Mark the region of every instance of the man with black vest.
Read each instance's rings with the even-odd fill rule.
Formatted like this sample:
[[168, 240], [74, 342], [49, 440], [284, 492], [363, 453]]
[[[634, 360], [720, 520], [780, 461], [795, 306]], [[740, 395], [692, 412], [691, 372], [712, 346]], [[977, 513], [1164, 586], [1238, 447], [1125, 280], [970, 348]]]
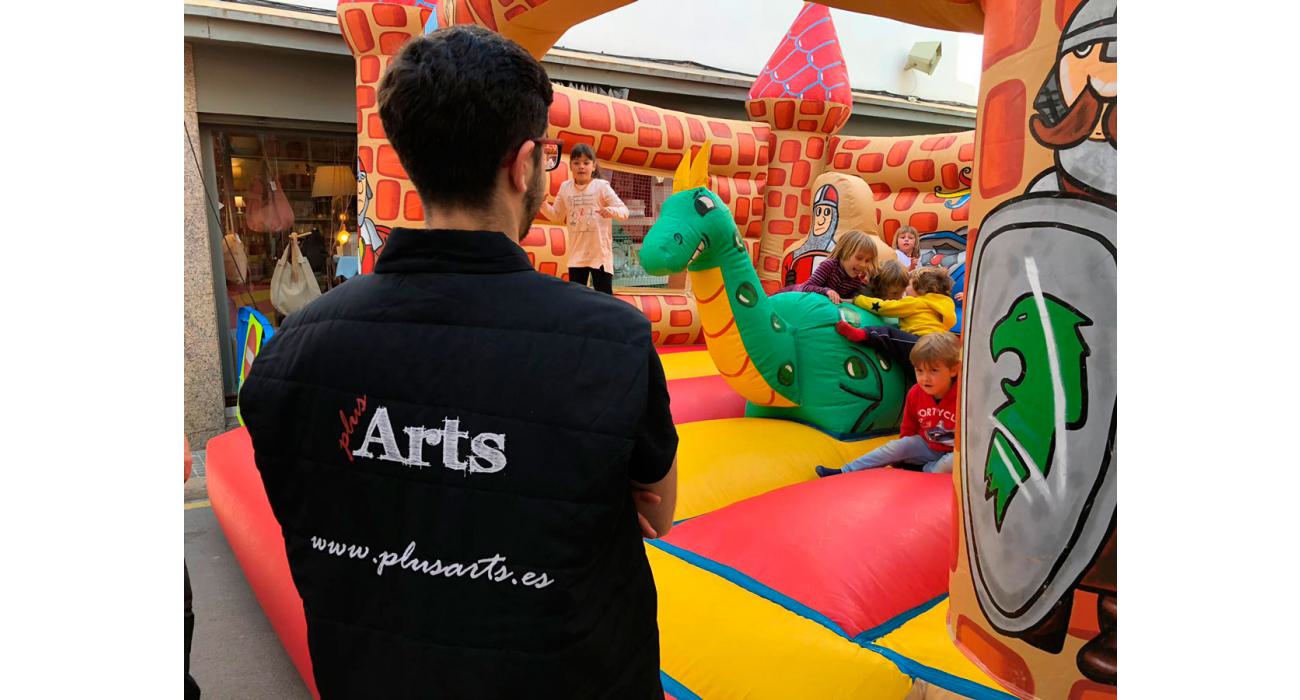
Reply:
[[676, 493], [675, 445], [664, 374], [644, 316], [620, 300], [535, 272], [517, 241], [527, 230], [544, 194], [546, 173], [560, 157], [545, 135], [552, 88], [540, 64], [516, 43], [481, 28], [460, 26], [413, 39], [396, 55], [381, 83], [378, 102], [385, 131], [424, 204], [426, 229], [393, 229], [372, 274], [353, 279], [291, 316], [263, 350], [241, 392], [241, 406], [270, 503], [283, 529], [292, 576], [302, 596], [315, 679], [322, 698], [661, 698], [655, 592], [641, 537], [663, 535], [671, 526]]

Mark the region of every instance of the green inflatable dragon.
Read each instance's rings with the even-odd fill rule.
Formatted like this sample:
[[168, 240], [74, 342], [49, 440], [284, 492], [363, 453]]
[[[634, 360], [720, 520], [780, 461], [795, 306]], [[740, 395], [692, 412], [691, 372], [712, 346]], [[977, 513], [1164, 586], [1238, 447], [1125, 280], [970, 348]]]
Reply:
[[684, 158], [674, 180], [674, 193], [664, 203], [657, 221], [646, 235], [640, 253], [641, 264], [650, 274], [664, 275], [688, 269], [707, 347], [723, 378], [748, 401], [747, 416], [785, 418], [807, 423], [836, 436], [875, 435], [895, 430], [899, 424], [906, 386], [900, 365], [871, 348], [850, 342], [834, 330], [841, 318], [858, 326], [887, 325], [887, 321], [847, 303], [836, 305], [821, 294], [788, 293], [767, 297], [729, 211], [719, 197], [707, 188], [708, 143], [691, 163]]

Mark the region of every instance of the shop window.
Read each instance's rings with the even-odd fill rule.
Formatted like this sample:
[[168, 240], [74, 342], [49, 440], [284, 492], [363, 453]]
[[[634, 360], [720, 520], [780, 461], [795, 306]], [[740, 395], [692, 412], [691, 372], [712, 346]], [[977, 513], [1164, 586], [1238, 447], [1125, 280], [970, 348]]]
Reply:
[[[356, 226], [355, 135], [230, 127], [212, 130], [221, 224], [221, 249], [225, 260], [227, 299], [232, 339], [239, 306], [253, 306], [277, 327], [283, 319], [270, 302], [270, 285], [277, 261], [287, 252], [290, 241], [295, 237], [323, 293], [336, 285], [338, 256], [356, 255]], [[246, 255], [246, 271], [231, 261], [230, 233], [237, 234]], [[267, 194], [272, 188], [285, 198], [278, 208]]]

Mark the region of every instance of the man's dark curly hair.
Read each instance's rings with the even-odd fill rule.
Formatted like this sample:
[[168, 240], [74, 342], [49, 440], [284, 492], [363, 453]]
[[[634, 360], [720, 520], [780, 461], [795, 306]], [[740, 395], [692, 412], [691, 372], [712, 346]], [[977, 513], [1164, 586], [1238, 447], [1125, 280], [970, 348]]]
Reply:
[[388, 138], [425, 205], [446, 205], [480, 209], [488, 204], [494, 190], [498, 170], [524, 141], [545, 136], [552, 86], [542, 65], [517, 43], [479, 26], [461, 25], [443, 29], [409, 40], [394, 58], [382, 78], [378, 93], [379, 115]]

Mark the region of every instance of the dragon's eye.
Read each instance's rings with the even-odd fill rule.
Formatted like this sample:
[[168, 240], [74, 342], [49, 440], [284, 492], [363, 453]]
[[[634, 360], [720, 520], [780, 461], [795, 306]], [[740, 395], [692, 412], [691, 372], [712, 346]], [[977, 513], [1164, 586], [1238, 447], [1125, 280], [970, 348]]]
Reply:
[[694, 199], [694, 205], [697, 212], [700, 216], [704, 216], [714, 209], [716, 205], [712, 198], [708, 194], [702, 193]]
[[849, 378], [860, 379], [866, 376], [867, 372], [866, 364], [858, 356], [851, 356], [846, 360], [844, 369]]

